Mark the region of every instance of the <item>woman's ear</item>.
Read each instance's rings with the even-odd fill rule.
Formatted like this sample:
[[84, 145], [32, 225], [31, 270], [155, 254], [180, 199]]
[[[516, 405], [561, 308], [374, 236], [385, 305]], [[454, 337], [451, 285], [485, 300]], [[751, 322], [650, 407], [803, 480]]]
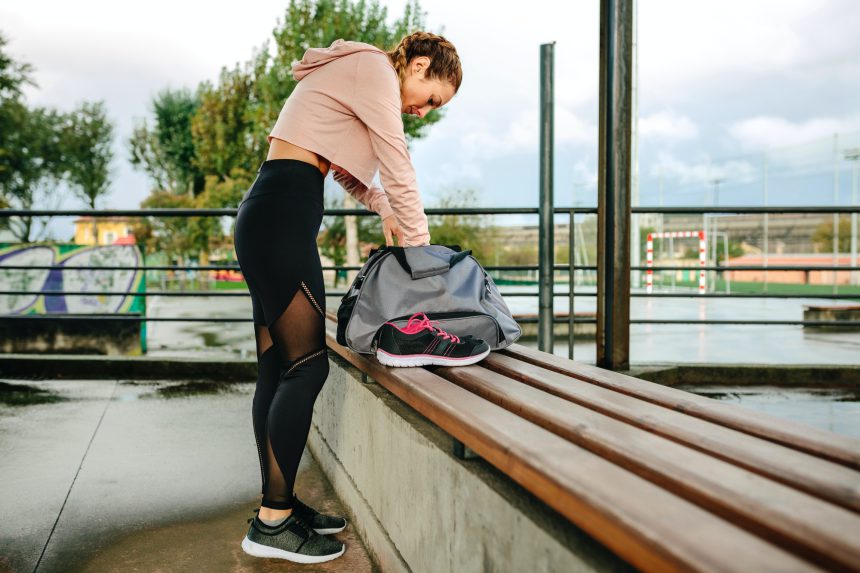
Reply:
[[422, 74], [426, 72], [426, 70], [430, 63], [430, 58], [426, 56], [418, 56], [413, 58], [410, 65], [411, 70], [413, 74]]

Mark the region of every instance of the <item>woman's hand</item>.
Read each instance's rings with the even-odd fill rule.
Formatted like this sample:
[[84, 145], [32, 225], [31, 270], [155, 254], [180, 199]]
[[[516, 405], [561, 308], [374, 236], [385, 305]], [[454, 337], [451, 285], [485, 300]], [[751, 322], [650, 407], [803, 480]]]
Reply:
[[382, 220], [383, 232], [387, 246], [393, 246], [393, 237], [397, 236], [398, 244], [399, 246], [403, 246], [404, 239], [403, 234], [393, 213]]

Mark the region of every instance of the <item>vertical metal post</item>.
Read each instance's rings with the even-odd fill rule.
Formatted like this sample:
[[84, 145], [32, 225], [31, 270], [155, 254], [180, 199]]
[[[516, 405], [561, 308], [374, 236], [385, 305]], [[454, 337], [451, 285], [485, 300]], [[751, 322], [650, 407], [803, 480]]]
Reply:
[[[839, 149], [838, 134], [834, 134], [834, 161], [833, 184], [833, 202], [834, 206], [839, 206], [839, 160], [838, 153]], [[833, 254], [832, 265], [834, 268], [838, 266], [839, 238], [839, 213], [833, 213], [833, 225], [832, 242]], [[838, 294], [837, 271], [832, 270], [833, 281], [832, 290], [833, 294]]]
[[569, 265], [568, 269], [569, 281], [569, 290], [568, 335], [568, 358], [574, 360], [574, 348], [575, 326], [574, 317], [575, 255], [575, 236], [574, 232], [575, 224], [575, 211], [572, 207], [569, 211]]
[[[763, 284], [763, 289], [764, 293], [768, 293], [768, 273], [767, 269], [769, 262], [769, 214], [764, 212], [764, 227], [763, 250], [764, 271]], [[764, 159], [764, 169], [763, 173], [764, 191], [763, 203], [766, 208], [768, 205], [768, 157], [765, 152]]]
[[[857, 267], [858, 239], [858, 214], [854, 211], [851, 215], [851, 232], [850, 255], [850, 263], [852, 267]], [[857, 206], [858, 164], [859, 157], [854, 156], [853, 161], [852, 192], [852, 206]], [[850, 283], [853, 285], [858, 285], [858, 278], [857, 271], [852, 271]]]
[[[669, 239], [669, 244], [670, 256], [673, 263], [675, 263], [675, 259], [674, 239], [671, 235]], [[675, 292], [676, 288], [676, 278], [678, 271], [671, 271], [671, 277], [672, 275], [671, 284], [671, 292]]]
[[[664, 205], [664, 181], [662, 171], [659, 176], [659, 206], [662, 208]], [[665, 214], [660, 212], [659, 225], [658, 231], [662, 234], [664, 231], [664, 220]], [[661, 241], [660, 256], [662, 259], [665, 255], [664, 250], [665, 241]], [[661, 284], [663, 281], [664, 277], [661, 272]]]
[[538, 349], [552, 354], [554, 338], [553, 285], [554, 272], [553, 185], [553, 131], [554, 119], [553, 115], [554, 105], [553, 94], [554, 42], [540, 45], [540, 172], [539, 225], [539, 312]]
[[[639, 79], [638, 54], [638, 0], [631, 0], [632, 12], [632, 52], [633, 56], [632, 83], [631, 154], [632, 159], [631, 174], [631, 207], [640, 206], [639, 167], [639, 155], [638, 151], [639, 139], [638, 121], [639, 117], [639, 88], [638, 83]], [[641, 242], [640, 224], [643, 217], [641, 214], [631, 217], [631, 235], [633, 242], [631, 253], [631, 265], [635, 267], [641, 265], [641, 258], [640, 254]], [[631, 282], [632, 288], [642, 288], [641, 271], [632, 270]]]
[[597, 365], [618, 371], [629, 368], [630, 283], [631, 164], [632, 50], [632, 0], [600, 0], [600, 38], [598, 202]]
[[[852, 193], [851, 206], [857, 206], [858, 195], [858, 162], [860, 162], [860, 148], [849, 149], [845, 153], [845, 159], [852, 161]], [[854, 211], [851, 215], [850, 259], [850, 264], [853, 268], [857, 266], [858, 240], [858, 214]], [[850, 273], [850, 284], [855, 285], [860, 284], [857, 271], [853, 270]]]

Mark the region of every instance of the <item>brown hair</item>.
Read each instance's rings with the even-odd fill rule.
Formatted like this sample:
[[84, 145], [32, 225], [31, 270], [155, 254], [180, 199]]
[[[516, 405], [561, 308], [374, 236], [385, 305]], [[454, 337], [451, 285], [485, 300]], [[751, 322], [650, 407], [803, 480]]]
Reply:
[[402, 38], [398, 45], [392, 50], [387, 53], [402, 83], [406, 77], [408, 66], [414, 57], [427, 56], [431, 60], [426, 72], [426, 78], [445, 80], [452, 84], [456, 93], [462, 81], [462, 70], [459, 57], [453, 44], [442, 36], [427, 32], [417, 31]]

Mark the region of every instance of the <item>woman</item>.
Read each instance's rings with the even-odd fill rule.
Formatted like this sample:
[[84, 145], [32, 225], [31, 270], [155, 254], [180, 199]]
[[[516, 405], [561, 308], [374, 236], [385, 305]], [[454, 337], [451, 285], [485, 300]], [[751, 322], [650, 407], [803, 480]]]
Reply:
[[[381, 218], [386, 243], [407, 246], [430, 245], [430, 236], [405, 139], [401, 113], [422, 116], [449, 103], [463, 80], [460, 62], [454, 46], [441, 36], [419, 31], [403, 38], [396, 48], [388, 53], [368, 44], [338, 40], [328, 48], [312, 48], [292, 67], [297, 86], [284, 105], [269, 136], [269, 153], [238, 209], [234, 237], [237, 258], [251, 293], [258, 361], [258, 380], [251, 410], [262, 475], [262, 503], [241, 546], [249, 554], [306, 563], [327, 561], [343, 554], [346, 546], [324, 534], [341, 531], [347, 524], [343, 517], [322, 515], [296, 499], [293, 489], [297, 470], [309, 432], [313, 406], [329, 372], [325, 338], [325, 290], [316, 240], [323, 214], [323, 181], [330, 168], [343, 188]], [[378, 168], [384, 191], [371, 182]]]

